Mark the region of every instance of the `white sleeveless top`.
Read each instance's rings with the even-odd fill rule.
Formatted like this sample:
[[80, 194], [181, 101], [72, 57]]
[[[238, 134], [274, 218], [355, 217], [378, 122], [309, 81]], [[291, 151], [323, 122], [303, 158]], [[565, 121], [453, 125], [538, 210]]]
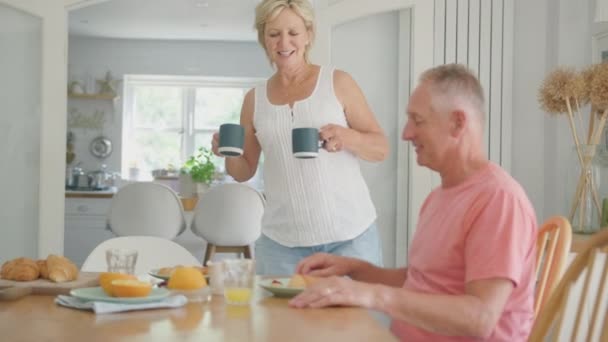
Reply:
[[262, 233], [277, 242], [288, 247], [313, 246], [352, 239], [364, 232], [376, 220], [376, 212], [367, 187], [361, 173], [358, 158], [350, 152], [344, 151], [330, 153], [320, 148], [318, 157], [310, 159], [297, 159], [292, 154], [291, 130], [296, 127], [313, 127], [318, 128], [331, 123], [347, 127], [344, 111], [334, 92], [333, 81], [334, 69], [321, 67], [315, 88], [308, 98], [295, 102], [292, 109], [287, 105], [272, 105], [267, 96], [267, 82], [255, 88], [255, 103], [253, 123], [264, 155], [264, 190], [267, 202], [262, 220]]

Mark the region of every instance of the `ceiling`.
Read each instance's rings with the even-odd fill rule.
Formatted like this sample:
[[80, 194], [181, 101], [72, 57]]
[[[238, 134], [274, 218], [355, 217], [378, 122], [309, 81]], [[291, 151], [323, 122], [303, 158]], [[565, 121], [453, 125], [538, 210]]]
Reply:
[[69, 31], [71, 35], [129, 39], [207, 40], [242, 41], [256, 41], [256, 33], [253, 28], [255, 7], [260, 0], [111, 0], [70, 11], [69, 16]]

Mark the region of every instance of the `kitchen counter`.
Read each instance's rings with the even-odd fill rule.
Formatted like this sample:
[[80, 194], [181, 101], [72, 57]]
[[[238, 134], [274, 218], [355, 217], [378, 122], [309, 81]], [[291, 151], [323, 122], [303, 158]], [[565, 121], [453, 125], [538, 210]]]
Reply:
[[111, 188], [107, 190], [92, 191], [94, 190], [89, 191], [83, 190], [65, 190], [65, 198], [112, 198], [115, 193], [116, 193], [117, 189], [115, 188]]

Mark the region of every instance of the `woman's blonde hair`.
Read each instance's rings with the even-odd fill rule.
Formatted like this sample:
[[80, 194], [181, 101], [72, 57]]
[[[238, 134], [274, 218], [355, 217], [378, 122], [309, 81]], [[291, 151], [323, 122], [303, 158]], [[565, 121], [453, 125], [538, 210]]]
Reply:
[[272, 20], [281, 13], [282, 10], [288, 8], [292, 10], [303, 19], [306, 28], [310, 36], [309, 43], [305, 46], [304, 58], [306, 62], [310, 63], [309, 57], [309, 53], [313, 43], [315, 36], [314, 11], [308, 0], [264, 0], [256, 6], [255, 15], [255, 28], [258, 34], [258, 41], [266, 52], [272, 64], [272, 60], [268, 54], [265, 44], [264, 36], [266, 24], [267, 22]]

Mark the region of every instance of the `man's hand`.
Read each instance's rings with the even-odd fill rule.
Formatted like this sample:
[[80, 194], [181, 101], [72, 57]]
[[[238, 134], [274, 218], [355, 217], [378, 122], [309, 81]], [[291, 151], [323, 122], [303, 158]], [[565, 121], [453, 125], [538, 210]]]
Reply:
[[368, 308], [373, 308], [376, 295], [376, 289], [378, 286], [355, 281], [345, 277], [340, 277], [332, 276], [332, 277], [320, 279], [297, 296], [289, 301], [289, 305], [296, 308], [318, 308], [330, 306], [358, 306]]

